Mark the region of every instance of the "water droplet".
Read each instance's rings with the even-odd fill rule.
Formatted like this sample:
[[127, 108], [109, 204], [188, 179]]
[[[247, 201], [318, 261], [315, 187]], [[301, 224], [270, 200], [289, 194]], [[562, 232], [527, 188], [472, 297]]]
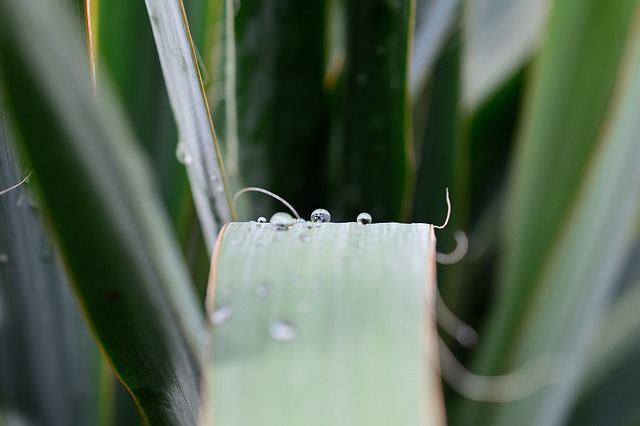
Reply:
[[372, 222], [372, 218], [370, 214], [365, 212], [361, 213], [357, 216], [357, 223], [364, 225], [371, 224]]
[[301, 314], [305, 314], [309, 312], [311, 309], [311, 302], [305, 299], [299, 301], [296, 306], [297, 312]]
[[263, 299], [267, 297], [270, 291], [270, 287], [269, 285], [265, 283], [261, 283], [256, 287], [255, 292], [256, 296], [259, 298]]
[[234, 311], [230, 306], [224, 306], [219, 307], [214, 310], [213, 314], [211, 314], [210, 318], [213, 324], [217, 326], [221, 325], [227, 322], [233, 315]]
[[320, 223], [326, 223], [331, 221], [331, 214], [325, 209], [317, 209], [312, 212], [311, 217], [311, 222]]
[[311, 239], [309, 235], [305, 234], [300, 234], [299, 239], [303, 242], [307, 242]]
[[291, 368], [288, 372], [287, 377], [290, 383], [294, 385], [304, 385], [307, 379], [307, 371], [304, 367], [296, 366]]
[[301, 223], [304, 224], [306, 222], [305, 219], [299, 218], [297, 218], [295, 222], [297, 223]]
[[261, 217], [258, 217], [257, 222], [260, 223], [267, 223], [267, 219], [263, 216], [259, 216]]
[[297, 331], [293, 324], [285, 320], [278, 320], [271, 324], [269, 328], [269, 335], [275, 340], [281, 342], [287, 342], [292, 340], [297, 336]]
[[9, 257], [6, 253], [2, 252], [0, 252], [0, 264], [4, 264], [8, 263], [9, 259]]
[[273, 215], [270, 220], [270, 224], [271, 224], [278, 230], [285, 230], [291, 228], [295, 222], [293, 217], [289, 214], [284, 212], [278, 212]]
[[209, 172], [209, 178], [213, 188], [215, 192], [222, 192], [224, 191], [224, 187], [218, 175], [216, 174], [211, 172], [210, 174]]
[[186, 165], [191, 163], [193, 162], [193, 158], [190, 153], [185, 143], [181, 141], [177, 143], [176, 150], [176, 157], [179, 162]]

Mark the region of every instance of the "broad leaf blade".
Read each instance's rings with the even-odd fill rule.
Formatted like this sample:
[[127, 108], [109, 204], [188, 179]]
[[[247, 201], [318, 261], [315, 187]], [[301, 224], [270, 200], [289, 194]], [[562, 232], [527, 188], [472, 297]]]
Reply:
[[202, 320], [187, 272], [148, 174], [147, 167], [109, 93], [99, 86], [97, 96], [92, 88], [77, 38], [67, 33], [58, 16], [44, 1], [0, 2], [0, 64], [7, 94], [24, 140], [24, 146], [32, 165], [76, 291], [85, 312], [112, 366], [134, 396], [146, 420], [155, 424], [190, 424], [195, 422], [198, 409], [198, 343]]
[[[434, 272], [434, 236], [429, 224], [376, 224], [367, 226], [354, 223], [296, 224], [291, 230], [276, 230], [271, 224], [229, 223], [221, 237], [214, 261], [208, 297], [209, 313], [218, 324], [213, 331], [213, 352], [205, 379], [209, 405], [216, 425], [254, 425], [398, 424], [409, 425], [443, 424], [440, 383], [427, 353], [437, 353], [433, 318]], [[225, 312], [230, 315], [226, 321], [220, 321]]]

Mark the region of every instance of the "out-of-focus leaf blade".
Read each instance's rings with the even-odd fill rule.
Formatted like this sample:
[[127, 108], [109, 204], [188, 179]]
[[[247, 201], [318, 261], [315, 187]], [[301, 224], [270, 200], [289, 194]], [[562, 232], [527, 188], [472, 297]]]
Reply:
[[97, 79], [109, 78], [113, 83], [133, 125], [138, 139], [144, 148], [152, 162], [155, 179], [158, 183], [174, 223], [178, 223], [187, 187], [185, 168], [176, 158], [177, 132], [175, 122], [173, 118], [145, 6], [141, 2], [113, 1], [98, 1], [95, 22], [96, 28], [94, 45], [98, 64]]
[[459, 0], [426, 0], [417, 2], [416, 17], [416, 27], [410, 73], [410, 91], [412, 99], [416, 100], [425, 89], [433, 73], [440, 51], [444, 46], [450, 33], [457, 22], [456, 10], [459, 5]]
[[[633, 1], [616, 3], [616, 11], [595, 1], [589, 13], [579, 20], [574, 14], [585, 6], [584, 2], [560, 1], [554, 17], [546, 51], [543, 56], [530, 107], [529, 125], [524, 134], [523, 158], [514, 190], [519, 194], [513, 200], [511, 234], [501, 302], [487, 332], [490, 339], [484, 350], [481, 367], [494, 371], [499, 368], [513, 368], [542, 353], [558, 353], [559, 362], [548, 367], [554, 379], [554, 384], [518, 402], [481, 407], [485, 410], [474, 418], [477, 424], [509, 425], [524, 417], [537, 425], [557, 425], [565, 421], [576, 398], [588, 364], [588, 353], [596, 341], [598, 321], [612, 296], [616, 280], [622, 269], [630, 233], [640, 205], [640, 146], [637, 142], [640, 129], [636, 114], [640, 97], [640, 16]], [[549, 116], [562, 94], [549, 92], [560, 88], [549, 73], [562, 67], [562, 58], [573, 61], [579, 52], [595, 62], [594, 43], [597, 47], [606, 45], [613, 63], [598, 61], [599, 66], [588, 79], [577, 76], [577, 84], [570, 93], [573, 105], [561, 128], [574, 133], [565, 138], [541, 129], [561, 130], [555, 125], [557, 118]], [[599, 37], [582, 49], [570, 49], [556, 38], [565, 35], [569, 24], [586, 23], [590, 24], [582, 27], [583, 31], [599, 29]], [[564, 182], [549, 181], [560, 168], [564, 169]], [[574, 147], [575, 160], [568, 161], [566, 147]], [[617, 82], [611, 104], [607, 102], [616, 76]], [[618, 53], [626, 46], [618, 74]], [[601, 111], [608, 106], [606, 120], [600, 120]], [[589, 94], [593, 104], [578, 101]], [[626, 29], [633, 28], [625, 44]], [[595, 119], [599, 127], [589, 123], [588, 118]], [[600, 80], [592, 80], [595, 75], [607, 76]]]
[[207, 246], [211, 252], [218, 231], [221, 225], [231, 219], [231, 201], [220, 153], [197, 63], [197, 59], [182, 4], [178, 1], [164, 2], [157, 0], [145, 0], [170, 101], [178, 128], [180, 157], [187, 166], [187, 173], [191, 183], [191, 189]]
[[414, 165], [410, 133], [410, 113], [408, 81], [409, 45], [412, 37], [414, 5], [413, 0], [402, 0], [397, 2], [360, 0], [346, 2], [346, 54], [343, 101], [340, 121], [333, 124], [336, 128], [332, 144], [330, 161], [332, 209], [341, 220], [352, 220], [362, 210], [370, 211], [376, 221], [391, 221], [408, 217], [411, 200], [410, 193]]
[[[467, 2], [463, 21], [465, 32], [463, 66], [463, 103], [466, 108], [472, 110], [485, 100], [506, 81], [508, 81], [539, 47], [545, 30], [551, 4], [551, 0], [472, 0]], [[585, 5], [584, 12], [589, 9]]]
[[108, 91], [98, 87], [97, 94], [93, 91], [85, 64], [81, 58], [81, 45], [62, 24], [58, 14], [44, 1], [0, 2], [0, 66], [6, 92], [23, 137], [24, 147], [30, 160], [75, 289], [84, 311], [112, 366], [134, 396], [146, 420], [154, 424], [194, 424], [198, 409], [198, 340], [202, 326], [201, 313], [194, 296], [189, 277], [150, 179], [148, 169]]
[[230, 223], [221, 235], [214, 259], [207, 303], [210, 315], [214, 322], [212, 347], [205, 377], [209, 419], [208, 424], [224, 425], [389, 425], [436, 425], [444, 423], [440, 384], [431, 361], [437, 362], [437, 344], [434, 317], [434, 235], [430, 225], [393, 223], [366, 225], [351, 223], [313, 225], [297, 224], [288, 230], [277, 230], [271, 224]]
[[[247, 185], [263, 187], [279, 194], [303, 212], [311, 213], [326, 196], [327, 191], [325, 173], [327, 126], [325, 105], [326, 101], [323, 87], [326, 2], [306, 2], [303, 8], [296, 0], [247, 0], [241, 2], [235, 16], [235, 33], [237, 113], [237, 136], [233, 134], [233, 122], [227, 122], [228, 142], [232, 143], [234, 137], [239, 138], [239, 172]], [[258, 213], [267, 216], [277, 204], [269, 198], [256, 196], [252, 200]], [[227, 67], [227, 94], [234, 82]], [[226, 106], [229, 113], [233, 106], [228, 95]], [[233, 60], [231, 50], [227, 48], [227, 61]], [[233, 37], [227, 25], [227, 40]], [[225, 15], [235, 11], [228, 7]], [[228, 6], [237, 2], [227, 1]]]
[[598, 426], [631, 425], [640, 422], [640, 412], [636, 396], [640, 390], [640, 317], [637, 310], [640, 303], [640, 284], [636, 277], [636, 282], [619, 296], [612, 310], [603, 317], [602, 326], [597, 338], [598, 344], [595, 346], [589, 361], [589, 371], [582, 387], [582, 392], [571, 417], [570, 425]]
[[[41, 220], [37, 197], [24, 185], [0, 196], [0, 423], [4, 425], [30, 424], [71, 426], [75, 425], [100, 424], [100, 413], [114, 409], [103, 405], [106, 401], [99, 399], [101, 355], [71, 293], [67, 279], [55, 250]], [[14, 136], [4, 110], [0, 112], [0, 189], [11, 186], [23, 178], [14, 153]]]

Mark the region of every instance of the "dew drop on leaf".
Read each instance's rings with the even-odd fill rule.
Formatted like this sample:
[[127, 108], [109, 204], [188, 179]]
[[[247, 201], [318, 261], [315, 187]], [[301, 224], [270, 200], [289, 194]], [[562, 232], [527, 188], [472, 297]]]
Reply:
[[311, 222], [320, 223], [327, 223], [331, 221], [331, 214], [325, 209], [320, 208], [313, 211], [311, 215]]
[[287, 342], [292, 340], [296, 337], [297, 333], [295, 326], [291, 323], [285, 320], [278, 320], [271, 324], [269, 328], [269, 335], [275, 340], [281, 342]]
[[285, 230], [291, 228], [295, 222], [294, 218], [290, 214], [283, 212], [278, 212], [273, 215], [270, 220], [270, 224], [278, 230]]
[[260, 223], [267, 223], [267, 219], [263, 216], [259, 216], [261, 217], [258, 217], [257, 222]]
[[211, 320], [213, 324], [217, 326], [221, 325], [225, 323], [232, 317], [234, 312], [233, 309], [229, 306], [224, 305], [217, 308], [214, 311], [211, 315]]
[[364, 225], [371, 224], [372, 222], [372, 218], [370, 214], [365, 212], [361, 213], [357, 216], [357, 223]]
[[186, 165], [191, 163], [193, 162], [193, 158], [190, 153], [185, 143], [181, 141], [177, 144], [176, 151], [176, 157], [179, 162]]

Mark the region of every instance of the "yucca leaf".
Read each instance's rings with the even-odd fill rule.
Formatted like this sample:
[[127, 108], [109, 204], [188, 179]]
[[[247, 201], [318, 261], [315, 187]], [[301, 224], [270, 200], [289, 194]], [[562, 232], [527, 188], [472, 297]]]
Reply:
[[[475, 0], [466, 3], [466, 8], [463, 19], [465, 48], [464, 52], [462, 77], [464, 84], [462, 100], [465, 107], [472, 111], [485, 101], [511, 79], [539, 48], [544, 36], [550, 8], [554, 2], [550, 0]], [[583, 7], [584, 12], [589, 8]]]
[[[616, 8], [602, 7], [597, 1], [585, 12], [584, 2], [560, 1], [557, 5], [531, 97], [511, 204], [508, 249], [499, 303], [487, 333], [489, 339], [482, 353], [482, 371], [513, 368], [543, 353], [556, 353], [559, 360], [545, 369], [553, 384], [525, 399], [516, 402], [482, 407], [483, 411], [469, 416], [461, 423], [469, 425], [472, 417], [477, 424], [513, 424], [517, 419], [528, 418], [531, 424], [554, 425], [565, 422], [587, 368], [587, 355], [595, 342], [598, 321], [611, 298], [617, 276], [621, 270], [630, 232], [640, 204], [640, 179], [637, 111], [640, 92], [640, 33], [637, 29], [639, 15], [634, 1], [616, 3]], [[611, 61], [602, 61], [601, 56], [593, 55], [593, 45], [585, 42], [593, 37], [592, 43], [606, 44]], [[573, 100], [562, 123], [556, 105], [564, 101], [560, 87]], [[583, 44], [566, 37], [574, 25], [589, 33]], [[587, 64], [594, 64], [587, 77], [571, 64]], [[575, 73], [575, 79], [567, 86], [558, 86]]]
[[208, 298], [209, 314], [214, 323], [207, 370], [204, 377], [207, 400], [208, 424], [225, 425], [324, 425], [368, 424], [438, 425], [444, 422], [439, 379], [432, 364], [437, 362], [437, 344], [434, 319], [434, 236], [430, 224], [297, 223], [290, 229], [276, 229], [273, 224], [230, 223], [225, 227], [214, 256]]
[[[93, 424], [106, 426], [104, 414], [115, 411], [108, 398], [100, 398], [102, 356], [81, 315], [54, 246], [43, 224], [38, 199], [28, 184], [21, 186], [0, 196], [0, 424], [7, 425], [30, 424], [71, 426]], [[19, 166], [15, 153], [14, 133], [10, 124], [4, 102], [0, 101], [3, 109], [0, 113], [0, 188], [6, 188], [21, 180], [26, 172]]]
[[361, 0], [346, 2], [346, 48], [345, 71], [339, 117], [335, 118], [329, 166], [331, 186], [331, 207], [337, 217], [343, 220], [353, 220], [363, 206], [367, 206], [372, 215], [382, 221], [392, 221], [407, 217], [410, 211], [413, 167], [413, 155], [410, 134], [410, 110], [408, 72], [410, 41], [413, 37], [414, 1], [406, 0], [394, 2]]
[[197, 56], [181, 1], [164, 2], [157, 0], [145, 0], [147, 9], [174, 116], [177, 124], [180, 143], [178, 148], [183, 162], [187, 165], [187, 171], [196, 208], [207, 246], [211, 252], [219, 228], [232, 217], [230, 194], [214, 129], [197, 62]]
[[[235, 34], [228, 34], [231, 28], [227, 26], [226, 41], [235, 38], [236, 61], [235, 66], [236, 87], [232, 89], [233, 82], [229, 74], [226, 79], [227, 91], [235, 89], [237, 96], [237, 137], [240, 142], [237, 159], [232, 157], [229, 167], [238, 167], [246, 185], [266, 188], [277, 193], [308, 214], [326, 197], [327, 189], [324, 179], [328, 128], [325, 96], [323, 88], [326, 2], [307, 2], [303, 8], [296, 0], [245, 0], [241, 4], [228, 0], [227, 5], [238, 4], [240, 9], [227, 8], [226, 14], [235, 13]], [[275, 207], [273, 200], [265, 197], [254, 197], [255, 211], [266, 214]], [[228, 95], [226, 108], [234, 108]], [[234, 59], [227, 47], [227, 61]], [[228, 132], [233, 132], [233, 123], [228, 123]], [[229, 143], [236, 136], [228, 134]]]
[[196, 420], [198, 408], [198, 340], [202, 325], [201, 314], [186, 270], [150, 176], [144, 159], [134, 143], [132, 135], [109, 92], [100, 85], [94, 92], [78, 38], [69, 32], [49, 3], [35, 0], [0, 3], [0, 68], [5, 89], [49, 217], [54, 229], [77, 296], [94, 332], [113, 368], [134, 396], [146, 420], [154, 424], [192, 424]]

